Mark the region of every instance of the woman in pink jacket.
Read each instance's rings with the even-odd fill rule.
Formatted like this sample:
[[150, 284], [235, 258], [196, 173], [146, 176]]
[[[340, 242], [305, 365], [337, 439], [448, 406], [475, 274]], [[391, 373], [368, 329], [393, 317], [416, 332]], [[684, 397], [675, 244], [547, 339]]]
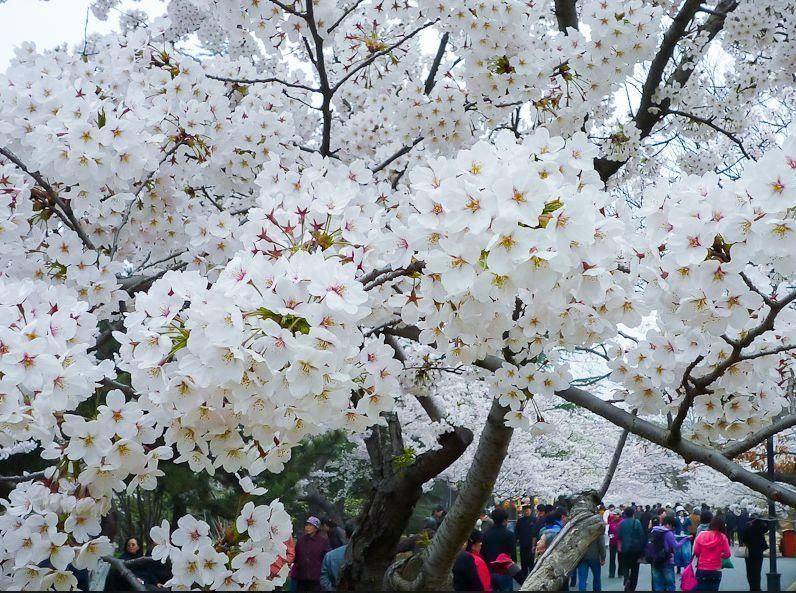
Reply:
[[697, 560], [697, 569], [696, 574], [698, 583], [697, 590], [702, 591], [718, 591], [722, 575], [722, 560], [731, 556], [731, 550], [728, 539], [724, 532], [725, 527], [722, 519], [715, 517], [710, 521], [708, 529], [698, 534], [695, 539], [693, 553]]

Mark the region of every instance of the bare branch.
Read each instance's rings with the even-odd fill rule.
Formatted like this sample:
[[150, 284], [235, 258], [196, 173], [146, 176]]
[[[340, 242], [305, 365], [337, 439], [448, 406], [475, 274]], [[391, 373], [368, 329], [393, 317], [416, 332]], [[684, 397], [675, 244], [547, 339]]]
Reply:
[[684, 117], [696, 122], [706, 125], [724, 135], [738, 146], [745, 157], [751, 160], [757, 160], [749, 155], [740, 139], [732, 133], [714, 123], [714, 118], [705, 118], [692, 114], [676, 110], [668, 109], [667, 113]]
[[7, 476], [0, 476], [0, 482], [12, 483], [14, 484], [29, 481], [39, 480], [45, 478], [45, 474], [46, 470], [21, 475]]
[[396, 160], [409, 152], [418, 144], [423, 140], [423, 136], [420, 136], [411, 143], [413, 144], [404, 146], [395, 153], [380, 164], [376, 166], [371, 169], [373, 173], [380, 172]]
[[20, 169], [36, 181], [43, 189], [47, 195], [60, 209], [53, 207], [52, 211], [62, 220], [66, 226], [75, 232], [87, 248], [92, 250], [96, 250], [96, 248], [83, 229], [80, 223], [75, 216], [70, 205], [62, 198], [57, 193], [52, 186], [38, 171], [34, 172], [29, 169], [15, 154], [5, 147], [0, 147], [0, 153], [7, 158]]
[[327, 28], [327, 32], [330, 33], [334, 31], [342, 22], [345, 18], [351, 14], [364, 0], [356, 0], [350, 7], [345, 10], [343, 14], [339, 17], [337, 21]]
[[206, 74], [206, 77], [214, 80], [231, 83], [245, 85], [265, 83], [277, 83], [287, 87], [305, 90], [309, 92], [316, 93], [320, 92], [320, 89], [299, 83], [291, 83], [275, 77], [264, 78], [260, 79], [243, 79]]
[[606, 474], [598, 491], [599, 497], [600, 499], [604, 498], [609, 488], [614, 476], [629, 434], [629, 429], [624, 429], [621, 434], [616, 446], [612, 459], [606, 471]]
[[377, 52], [355, 65], [351, 69], [342, 79], [338, 81], [332, 89], [332, 93], [335, 93], [346, 81], [380, 57], [388, 54], [416, 35], [420, 32], [436, 23], [436, 21], [430, 21], [418, 27], [398, 41], [392, 44], [383, 50]]
[[364, 289], [367, 291], [392, 280], [404, 276], [409, 276], [422, 270], [425, 264], [421, 261], [416, 261], [404, 268], [399, 268], [374, 279], [368, 283], [364, 285]]
[[126, 561], [121, 559], [110, 556], [105, 556], [101, 558], [110, 564], [114, 570], [118, 572], [121, 576], [125, 578], [132, 589], [138, 591], [146, 591], [148, 590], [136, 576], [128, 567]]
[[447, 44], [449, 40], [449, 33], [445, 32], [440, 41], [437, 52], [433, 61], [424, 85], [424, 93], [429, 96], [435, 85], [435, 79], [437, 72], [445, 53]]

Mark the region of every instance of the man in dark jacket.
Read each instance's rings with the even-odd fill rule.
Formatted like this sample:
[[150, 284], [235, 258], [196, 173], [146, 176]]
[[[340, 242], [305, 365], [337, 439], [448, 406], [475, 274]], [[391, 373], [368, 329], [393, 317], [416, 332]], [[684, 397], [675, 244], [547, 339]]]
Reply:
[[745, 559], [748, 583], [750, 591], [761, 591], [761, 575], [764, 558], [764, 553], [769, 547], [767, 542], [765, 536], [769, 528], [767, 522], [761, 519], [757, 513], [752, 513], [744, 530], [741, 534], [744, 544], [747, 548], [748, 553]]
[[296, 591], [317, 591], [321, 590], [320, 580], [323, 558], [329, 550], [329, 543], [327, 537], [321, 533], [321, 521], [312, 515], [306, 521], [304, 527], [304, 534], [297, 540], [295, 548], [295, 560], [293, 572], [296, 582]]
[[527, 577], [533, 567], [534, 559], [534, 541], [538, 535], [538, 530], [536, 526], [536, 521], [532, 514], [532, 504], [529, 500], [523, 504], [522, 511], [522, 515], [517, 521], [514, 532], [519, 544], [520, 554], [520, 564], [523, 572], [523, 576]]
[[501, 508], [497, 508], [492, 512], [491, 517], [495, 524], [491, 529], [484, 534], [481, 552], [482, 557], [488, 565], [497, 558], [500, 553], [507, 553], [516, 563], [516, 542], [515, 535], [506, 527], [506, 523], [508, 516], [506, 511]]

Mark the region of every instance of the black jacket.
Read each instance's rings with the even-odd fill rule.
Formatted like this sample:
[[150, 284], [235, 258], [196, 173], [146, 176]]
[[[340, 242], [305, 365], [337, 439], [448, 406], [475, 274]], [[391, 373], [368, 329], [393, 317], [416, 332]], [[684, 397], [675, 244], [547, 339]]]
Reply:
[[507, 553], [516, 563], [516, 542], [515, 535], [504, 525], [496, 525], [489, 530], [483, 535], [481, 555], [488, 565], [497, 558], [500, 553]]
[[463, 550], [457, 554], [452, 570], [453, 576], [453, 589], [456, 591], [483, 591], [483, 586], [479, 577], [475, 561], [471, 554]]
[[766, 541], [765, 536], [768, 530], [768, 525], [762, 521], [756, 520], [751, 520], [743, 532], [743, 541], [747, 548], [750, 556], [763, 556], [763, 552], [769, 547]]
[[515, 536], [521, 548], [531, 547], [532, 543], [532, 540], [537, 537], [538, 531], [535, 518], [531, 516], [522, 516], [516, 521], [515, 532]]

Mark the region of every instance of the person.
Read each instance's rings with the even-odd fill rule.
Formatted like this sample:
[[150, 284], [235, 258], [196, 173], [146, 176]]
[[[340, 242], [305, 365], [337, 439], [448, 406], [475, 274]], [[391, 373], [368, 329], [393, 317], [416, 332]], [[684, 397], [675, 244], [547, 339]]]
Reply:
[[750, 517], [747, 508], [742, 508], [739, 514], [738, 518], [736, 522], [736, 527], [738, 531], [739, 535], [739, 545], [745, 545], [745, 542], [743, 540], [743, 535], [750, 521]]
[[764, 559], [764, 553], [769, 547], [765, 536], [769, 526], [761, 519], [757, 513], [753, 513], [749, 516], [749, 520], [742, 534], [742, 539], [747, 549], [747, 556], [745, 559], [747, 579], [750, 591], [761, 591], [761, 578], [762, 566]]
[[520, 565], [524, 576], [528, 575], [532, 569], [534, 560], [533, 551], [534, 541], [537, 535], [536, 521], [532, 514], [533, 507], [529, 500], [522, 506], [522, 515], [517, 521], [515, 528], [514, 533], [519, 545], [520, 555]]
[[662, 525], [652, 528], [651, 537], [645, 555], [651, 566], [652, 586], [652, 591], [676, 591], [675, 570], [675, 555], [678, 549], [686, 543], [687, 539], [676, 540], [674, 533], [678, 526], [678, 521], [674, 517], [664, 516]]
[[544, 526], [540, 529], [540, 533], [552, 533], [556, 534], [562, 530], [566, 517], [566, 511], [561, 507], [556, 507], [556, 508], [546, 513]]
[[682, 570], [691, 562], [692, 556], [692, 548], [690, 536], [691, 519], [686, 509], [682, 506], [677, 506], [676, 509], [677, 516], [675, 518], [676, 526], [674, 535], [678, 545], [674, 555], [674, 564], [678, 575]]
[[[153, 559], [151, 563], [137, 564], [130, 566], [130, 570], [142, 586], [149, 588], [158, 588], [160, 585], [156, 576], [152, 571], [157, 563]], [[145, 558], [136, 537], [130, 536], [125, 541], [123, 551], [119, 557], [122, 561]], [[127, 579], [112, 569], [109, 577], [106, 582], [106, 590], [130, 590], [130, 584]]]
[[619, 549], [618, 529], [622, 519], [620, 515], [619, 510], [614, 508], [608, 518], [609, 557], [609, 578], [614, 578], [618, 575], [623, 576], [621, 569], [617, 574], [617, 560]]
[[689, 528], [689, 534], [695, 537], [696, 536], [699, 523], [700, 519], [700, 514], [696, 505], [693, 505], [689, 517], [691, 521], [691, 524]]
[[709, 529], [710, 523], [714, 517], [711, 511], [704, 508], [700, 513], [700, 517], [699, 524], [697, 528], [697, 534], [698, 534]]
[[631, 506], [624, 510], [624, 517], [617, 532], [620, 548], [620, 565], [624, 573], [624, 591], [635, 591], [638, 583], [639, 569], [639, 559], [642, 554], [646, 540], [646, 533], [638, 519], [634, 518], [634, 512]]
[[513, 591], [515, 582], [521, 584], [522, 580], [521, 569], [508, 554], [500, 553], [495, 560], [489, 563], [493, 591]]
[[[731, 556], [731, 549], [727, 538], [724, 532], [724, 524], [720, 518], [712, 517], [706, 529], [698, 533], [694, 542], [694, 555], [697, 559], [697, 566], [696, 575], [698, 583], [697, 591], [719, 591], [722, 575], [722, 560]], [[711, 512], [702, 511], [702, 517]]]
[[[497, 507], [492, 512], [491, 517], [494, 522], [494, 526], [484, 534], [482, 542], [481, 553], [484, 560], [489, 566], [492, 577], [492, 581], [493, 589], [497, 590], [496, 583], [494, 576], [502, 571], [502, 567], [493, 566], [493, 562], [502, 554], [506, 554], [511, 560], [516, 562], [516, 541], [515, 534], [510, 531], [506, 525], [508, 514], [503, 508]], [[497, 582], [499, 583], [506, 579], [497, 578]]]
[[650, 505], [646, 505], [644, 509], [640, 514], [639, 519], [646, 532], [649, 534], [652, 528], [651, 523], [654, 514], [652, 510]]
[[322, 526], [320, 521], [317, 517], [309, 516], [304, 525], [304, 534], [297, 540], [295, 548], [295, 561], [291, 575], [295, 578], [297, 591], [321, 591], [320, 578], [323, 559], [329, 549], [329, 541], [321, 530]]
[[737, 527], [737, 516], [734, 512], [731, 507], [727, 506], [725, 510], [724, 516], [728, 539], [731, 546], [734, 544]]
[[600, 536], [590, 544], [586, 551], [577, 568], [577, 580], [579, 591], [586, 591], [589, 571], [593, 574], [592, 591], [601, 591], [601, 570], [605, 563], [606, 557], [606, 551], [605, 538], [604, 534], [600, 534]]
[[[339, 582], [340, 573], [348, 544], [346, 543], [341, 546], [332, 549], [323, 557], [320, 579], [321, 588], [325, 591], [335, 591]], [[347, 521], [344, 528], [346, 541], [349, 541], [355, 529], [355, 523], [352, 521]]]
[[444, 507], [438, 504], [433, 510], [431, 516], [427, 517], [424, 521], [423, 528], [435, 532], [439, 527], [444, 517], [445, 511]]
[[323, 533], [325, 534], [329, 542], [330, 549], [333, 550], [345, 545], [347, 541], [346, 533], [344, 528], [339, 526], [336, 521], [330, 518], [325, 518], [321, 520]]
[[479, 520], [480, 522], [480, 530], [484, 533], [493, 527], [494, 523], [490, 517], [487, 509], [482, 509]]
[[482, 543], [483, 533], [477, 529], [472, 531], [455, 560], [452, 571], [453, 577], [453, 590], [458, 591], [492, 591], [491, 575], [488, 567], [480, 554]]
[[276, 560], [272, 564], [270, 570], [270, 578], [274, 579], [281, 569], [286, 565], [288, 566], [288, 570], [292, 569], [295, 558], [295, 542], [292, 535], [284, 542], [286, 547], [285, 554], [278, 556]]

